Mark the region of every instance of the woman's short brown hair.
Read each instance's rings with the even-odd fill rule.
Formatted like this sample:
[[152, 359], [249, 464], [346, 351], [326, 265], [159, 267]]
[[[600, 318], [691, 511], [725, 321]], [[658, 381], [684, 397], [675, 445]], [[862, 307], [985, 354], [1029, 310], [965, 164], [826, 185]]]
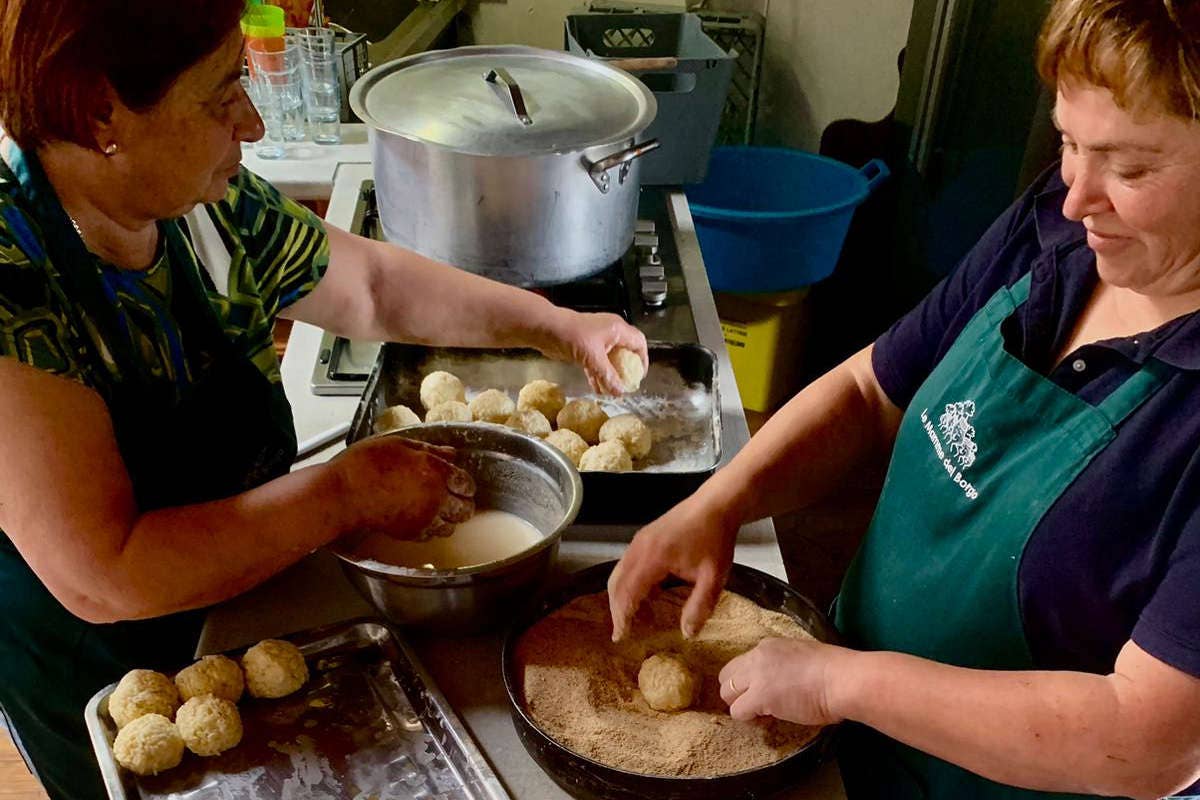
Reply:
[[236, 27], [246, 0], [0, 0], [0, 125], [22, 148], [33, 149], [53, 141], [67, 141], [97, 150], [94, 123], [107, 115], [106, 83], [125, 106], [141, 111], [160, 101], [181, 73], [217, 49]]
[[1037, 71], [1051, 89], [1061, 84], [1084, 83], [1110, 90], [1118, 106], [1134, 112], [1162, 111], [1191, 120], [1200, 120], [1200, 3], [1196, 0], [1055, 0], [1041, 31], [1037, 49]]

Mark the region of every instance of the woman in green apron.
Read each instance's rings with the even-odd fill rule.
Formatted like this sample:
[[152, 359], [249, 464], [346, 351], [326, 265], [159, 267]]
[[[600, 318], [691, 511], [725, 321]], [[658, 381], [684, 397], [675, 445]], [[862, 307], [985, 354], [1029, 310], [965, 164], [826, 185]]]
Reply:
[[1056, 0], [1039, 39], [1039, 71], [1057, 94], [1055, 121], [1062, 133], [1063, 156], [990, 230], [950, 277], [878, 341], [794, 397], [730, 464], [693, 496], [639, 533], [609, 581], [615, 639], [650, 588], [670, 573], [696, 583], [680, 621], [686, 635], [704, 623], [728, 570], [739, 525], [808, 505], [863, 473], [881, 453], [890, 453], [890, 467], [871, 525], [842, 585], [833, 616], [846, 646], [772, 639], [728, 663], [720, 674], [722, 695], [737, 720], [769, 715], [805, 724], [842, 723], [838, 758], [849, 798], [1005, 798], [1086, 795], [1147, 797], [1196, 793], [1200, 772], [1200, 419], [1200, 26], [1200, 4], [1160, 0]]
[[543, 299], [332, 228], [240, 166], [241, 144], [262, 136], [262, 123], [241, 87], [243, 0], [63, 0], [0, 0], [0, 417], [0, 669], [0, 712], [51, 797], [84, 800], [105, 796], [82, 720], [86, 700], [132, 667], [173, 668], [192, 658], [204, 607], [242, 592], [337, 537], [370, 529], [405, 538], [448, 529], [472, 511], [470, 477], [451, 464], [449, 451], [387, 439], [356, 445], [329, 463], [288, 474], [297, 449], [291, 413], [282, 389], [271, 329], [277, 316], [306, 321], [353, 338], [426, 341], [465, 346], [533, 346], [551, 356], [578, 361], [598, 388], [620, 387], [607, 352], [619, 344], [646, 355], [642, 334], [612, 315], [583, 315], [554, 307]]

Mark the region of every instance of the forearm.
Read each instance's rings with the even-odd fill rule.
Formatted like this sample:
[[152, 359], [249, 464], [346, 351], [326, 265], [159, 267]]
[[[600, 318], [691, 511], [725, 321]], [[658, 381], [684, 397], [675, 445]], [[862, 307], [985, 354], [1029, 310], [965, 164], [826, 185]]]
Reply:
[[332, 463], [300, 470], [233, 497], [213, 502], [156, 510], [131, 518], [128, 532], [113, 551], [98, 554], [97, 569], [91, 577], [94, 591], [78, 603], [95, 611], [86, 615], [99, 621], [150, 617], [213, 604], [244, 592], [354, 527], [349, 510], [337, 499], [341, 493], [340, 480]]
[[548, 347], [559, 337], [567, 313], [539, 295], [439, 263], [386, 243], [374, 242], [371, 251], [372, 311], [363, 321], [363, 329], [354, 332], [353, 338], [470, 347]]
[[883, 395], [874, 382], [868, 347], [804, 389], [775, 414], [727, 466], [718, 472], [701, 490], [704, 501], [733, 515], [733, 522], [742, 523], [793, 510], [816, 502], [873, 459], [885, 457], [893, 441], [900, 413]]
[[848, 651], [838, 664], [830, 693], [830, 711], [836, 716], [858, 721], [902, 742], [998, 782], [1046, 791], [1158, 798], [1184, 787], [1192, 779], [1194, 754], [1190, 748], [1174, 748], [1147, 732], [1146, 720], [1139, 717], [1131, 683], [1118, 674], [1103, 676], [1077, 672], [969, 670], [897, 653]]

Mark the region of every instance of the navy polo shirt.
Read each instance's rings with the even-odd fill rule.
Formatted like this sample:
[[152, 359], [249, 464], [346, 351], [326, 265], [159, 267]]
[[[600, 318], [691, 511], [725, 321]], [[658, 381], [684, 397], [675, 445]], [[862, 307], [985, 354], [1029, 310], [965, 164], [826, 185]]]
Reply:
[[1019, 608], [1036, 667], [1110, 673], [1119, 650], [1130, 638], [1151, 655], [1195, 677], [1200, 672], [1200, 312], [1177, 318], [1150, 332], [1085, 345], [1053, 365], [1098, 280], [1094, 253], [1087, 247], [1084, 227], [1061, 215], [1066, 189], [1056, 167], [1048, 171], [995, 223], [949, 277], [875, 343], [872, 366], [883, 389], [894, 403], [904, 409], [973, 315], [999, 290], [1032, 271], [1030, 299], [1001, 327], [1008, 351], [1033, 369], [1090, 404], [1099, 402], [1152, 357], [1172, 368], [1166, 384], [1117, 428], [1115, 437], [1062, 493], [1032, 532], [1020, 562], [1018, 576]]

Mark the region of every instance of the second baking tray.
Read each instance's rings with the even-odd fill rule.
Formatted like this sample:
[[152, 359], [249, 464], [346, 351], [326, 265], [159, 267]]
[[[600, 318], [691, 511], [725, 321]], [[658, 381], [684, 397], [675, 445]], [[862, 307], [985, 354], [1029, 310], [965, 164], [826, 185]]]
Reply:
[[466, 387], [468, 400], [485, 389], [501, 389], [515, 400], [521, 387], [538, 377], [558, 383], [568, 398], [586, 398], [598, 401], [608, 414], [635, 413], [650, 427], [655, 443], [648, 457], [632, 472], [616, 473], [582, 472], [584, 495], [578, 523], [639, 524], [650, 521], [693, 492], [716, 469], [721, 459], [721, 418], [715, 354], [700, 345], [650, 343], [649, 368], [638, 393], [613, 398], [593, 393], [579, 365], [553, 361], [532, 350], [489, 350], [384, 344], [365, 388], [347, 438], [348, 445], [372, 434], [375, 416], [387, 406], [406, 405], [423, 416], [419, 395], [420, 382], [428, 373], [442, 369], [459, 377]]
[[443, 800], [509, 800], [509, 796], [471, 738], [407, 645], [385, 626], [373, 621], [354, 621], [288, 637], [305, 655], [311, 678], [298, 692], [277, 700], [243, 699], [239, 704], [245, 733], [240, 745], [216, 757], [202, 758], [186, 752], [180, 766], [153, 777], [137, 777], [119, 768], [111, 752], [116, 729], [106, 708], [115, 683], [105, 688], [90, 700], [84, 716], [110, 800], [259, 800], [287, 798], [310, 800], [411, 800], [416, 797]]

